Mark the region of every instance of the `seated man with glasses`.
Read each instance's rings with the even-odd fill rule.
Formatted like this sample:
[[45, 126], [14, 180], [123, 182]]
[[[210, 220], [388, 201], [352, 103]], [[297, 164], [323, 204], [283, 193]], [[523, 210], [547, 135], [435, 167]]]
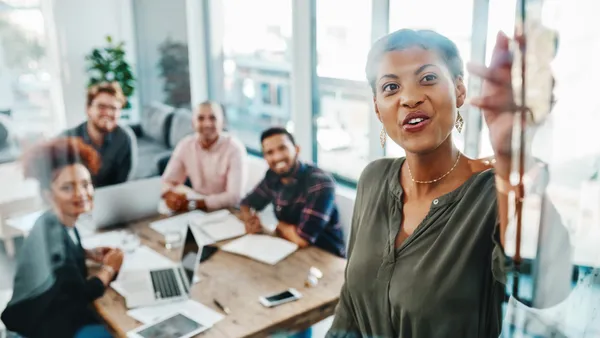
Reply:
[[63, 136], [81, 137], [85, 143], [94, 147], [101, 157], [101, 166], [97, 174], [92, 176], [93, 185], [97, 188], [122, 183], [128, 180], [132, 168], [135, 139], [134, 132], [118, 125], [122, 107], [126, 104], [126, 99], [119, 84], [114, 82], [111, 83], [102, 83], [89, 88], [87, 96], [87, 114], [88, 120], [77, 126], [64, 132]]

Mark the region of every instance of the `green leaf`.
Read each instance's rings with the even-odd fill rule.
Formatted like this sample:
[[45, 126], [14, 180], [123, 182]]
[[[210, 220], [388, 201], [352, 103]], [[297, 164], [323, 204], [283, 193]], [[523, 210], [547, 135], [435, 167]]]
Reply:
[[[124, 41], [113, 46], [113, 39], [109, 34], [106, 38], [107, 46], [100, 48], [93, 48], [89, 55], [85, 55], [86, 68], [89, 79], [88, 85], [94, 85], [104, 81], [117, 81], [121, 85], [124, 95], [128, 98], [132, 96], [134, 92], [136, 84], [132, 69], [126, 59], [126, 52], [124, 49]], [[126, 107], [131, 107], [128, 101]]]

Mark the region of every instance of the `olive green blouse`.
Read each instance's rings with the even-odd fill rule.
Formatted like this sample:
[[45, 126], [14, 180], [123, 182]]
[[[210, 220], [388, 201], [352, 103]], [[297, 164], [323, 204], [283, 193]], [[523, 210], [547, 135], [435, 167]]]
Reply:
[[402, 213], [402, 188], [399, 181], [399, 172], [404, 158], [379, 160], [370, 164], [364, 171], [359, 181], [352, 223], [345, 282], [332, 326], [327, 337], [365, 337], [440, 338], [498, 337], [501, 330], [501, 307], [505, 292], [505, 278], [506, 260], [498, 239], [498, 217], [494, 173], [490, 170], [475, 174], [457, 189], [434, 200], [426, 217], [413, 233], [396, 249], [395, 240], [400, 228]]

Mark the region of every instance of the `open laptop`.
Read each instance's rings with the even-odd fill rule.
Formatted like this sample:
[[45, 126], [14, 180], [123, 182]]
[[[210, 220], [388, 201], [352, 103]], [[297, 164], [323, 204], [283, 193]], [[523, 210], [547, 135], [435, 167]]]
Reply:
[[122, 276], [121, 283], [126, 293], [126, 303], [128, 308], [152, 305], [182, 300], [189, 298], [189, 293], [201, 258], [202, 248], [194, 235], [193, 231], [188, 224], [187, 228], [179, 264], [174, 267], [169, 268], [146, 270], [128, 271], [125, 276]]
[[96, 189], [94, 199], [94, 206], [91, 217], [91, 222], [94, 228], [99, 229], [130, 222], [157, 215], [157, 210], [161, 197], [162, 182], [161, 177], [154, 177], [152, 178], [130, 181], [119, 184]]

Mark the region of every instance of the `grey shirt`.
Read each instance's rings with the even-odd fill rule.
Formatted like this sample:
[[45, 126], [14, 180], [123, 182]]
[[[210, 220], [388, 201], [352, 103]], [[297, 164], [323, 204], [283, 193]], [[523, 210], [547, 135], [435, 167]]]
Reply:
[[490, 170], [475, 174], [457, 189], [434, 200], [426, 217], [410, 237], [403, 242], [400, 247], [395, 248], [395, 238], [400, 229], [402, 213], [402, 188], [399, 181], [399, 170], [405, 158], [395, 159], [381, 159], [370, 164], [364, 171], [359, 182], [352, 222], [345, 281], [329, 337], [417, 337], [422, 338], [437, 337], [498, 337], [501, 329], [501, 306], [505, 295], [504, 280], [507, 261], [499, 244], [498, 219], [494, 173]]
[[101, 166], [97, 175], [92, 176], [93, 185], [97, 188], [122, 183], [127, 181], [132, 165], [132, 146], [130, 138], [126, 131], [122, 127], [118, 126], [115, 130], [105, 136], [104, 143], [98, 148], [92, 141], [87, 130], [87, 121], [71, 129], [65, 131], [62, 136], [81, 137], [85, 143], [89, 144], [97, 150], [101, 159]]

